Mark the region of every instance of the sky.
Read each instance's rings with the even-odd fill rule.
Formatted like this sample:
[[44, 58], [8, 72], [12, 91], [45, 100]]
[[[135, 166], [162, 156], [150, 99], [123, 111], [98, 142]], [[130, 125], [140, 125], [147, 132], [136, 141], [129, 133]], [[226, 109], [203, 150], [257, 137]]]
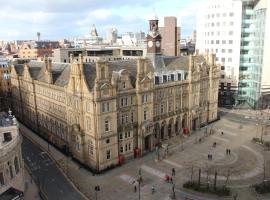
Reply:
[[137, 0], [133, 1], [123, 0], [0, 0], [1, 9], [0, 14], [0, 40], [17, 40], [36, 39], [36, 33], [40, 31], [42, 40], [53, 40], [66, 38], [68, 39], [83, 36], [90, 33], [92, 24], [95, 24], [99, 35], [105, 37], [107, 29], [113, 27], [117, 28], [119, 34], [126, 32], [131, 32], [148, 31], [148, 20], [154, 9], [159, 19], [162, 26], [164, 16], [176, 16], [178, 20], [178, 25], [181, 26], [181, 37], [189, 36], [196, 27], [196, 12], [204, 0]]

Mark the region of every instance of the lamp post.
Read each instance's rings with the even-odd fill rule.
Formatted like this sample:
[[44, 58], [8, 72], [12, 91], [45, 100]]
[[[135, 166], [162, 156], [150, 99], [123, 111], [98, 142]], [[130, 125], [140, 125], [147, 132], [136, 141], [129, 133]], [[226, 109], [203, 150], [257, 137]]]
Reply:
[[138, 173], [139, 175], [138, 182], [138, 186], [139, 200], [140, 200], [140, 187], [142, 179], [141, 170], [141, 168], [140, 167]]
[[172, 187], [172, 199], [175, 199], [176, 198], [175, 193], [175, 184], [173, 184]]
[[94, 189], [95, 189], [95, 200], [97, 200], [97, 194], [100, 190], [100, 186], [98, 185], [96, 185]]
[[156, 145], [155, 149], [156, 151], [156, 161], [159, 161], [160, 157], [159, 159], [159, 145]]

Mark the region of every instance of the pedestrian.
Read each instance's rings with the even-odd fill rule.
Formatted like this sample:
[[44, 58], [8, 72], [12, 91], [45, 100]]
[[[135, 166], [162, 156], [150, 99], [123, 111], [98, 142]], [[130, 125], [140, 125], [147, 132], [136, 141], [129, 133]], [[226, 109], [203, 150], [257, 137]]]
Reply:
[[137, 192], [137, 188], [135, 184], [134, 189], [135, 194]]
[[226, 155], [228, 155], [228, 149], [226, 149]]
[[152, 186], [152, 194], [154, 194], [155, 190], [154, 186]]
[[175, 170], [176, 169], [172, 168], [172, 176], [175, 176]]

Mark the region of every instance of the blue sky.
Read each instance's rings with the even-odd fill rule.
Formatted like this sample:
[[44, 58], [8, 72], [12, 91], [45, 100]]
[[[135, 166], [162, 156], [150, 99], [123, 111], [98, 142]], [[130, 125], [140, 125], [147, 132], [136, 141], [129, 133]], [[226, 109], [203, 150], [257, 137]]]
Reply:
[[195, 28], [196, 18], [195, 14], [204, 0], [137, 0], [133, 1], [121, 0], [7, 0], [0, 0], [1, 9], [0, 16], [0, 40], [27, 39], [36, 39], [36, 32], [41, 32], [41, 39], [51, 39], [72, 38], [88, 34], [93, 23], [95, 24], [98, 32], [101, 36], [105, 36], [106, 31], [109, 27], [113, 27], [117, 28], [119, 33], [142, 31], [148, 32], [148, 22], [147, 20], [154, 9], [159, 17], [161, 25], [163, 22], [163, 16], [174, 16], [178, 17], [178, 24], [181, 25], [182, 31], [181, 33], [183, 37], [190, 35]]

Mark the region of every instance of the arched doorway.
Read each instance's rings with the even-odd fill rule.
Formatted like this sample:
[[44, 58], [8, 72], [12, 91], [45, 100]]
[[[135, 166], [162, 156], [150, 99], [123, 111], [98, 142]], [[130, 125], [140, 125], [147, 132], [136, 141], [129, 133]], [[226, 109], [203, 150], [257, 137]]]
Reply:
[[154, 133], [155, 145], [157, 145], [160, 141], [160, 128], [159, 123], [156, 123], [154, 127]]
[[173, 119], [170, 119], [168, 127], [168, 136], [169, 138], [172, 137], [173, 131]]
[[166, 123], [167, 122], [163, 121], [161, 127], [160, 135], [160, 139], [163, 140], [165, 139], [165, 133]]
[[176, 119], [175, 126], [175, 132], [177, 136], [180, 132], [180, 119], [179, 115]]
[[186, 114], [185, 114], [182, 119], [182, 129], [185, 128], [187, 128], [187, 118]]

